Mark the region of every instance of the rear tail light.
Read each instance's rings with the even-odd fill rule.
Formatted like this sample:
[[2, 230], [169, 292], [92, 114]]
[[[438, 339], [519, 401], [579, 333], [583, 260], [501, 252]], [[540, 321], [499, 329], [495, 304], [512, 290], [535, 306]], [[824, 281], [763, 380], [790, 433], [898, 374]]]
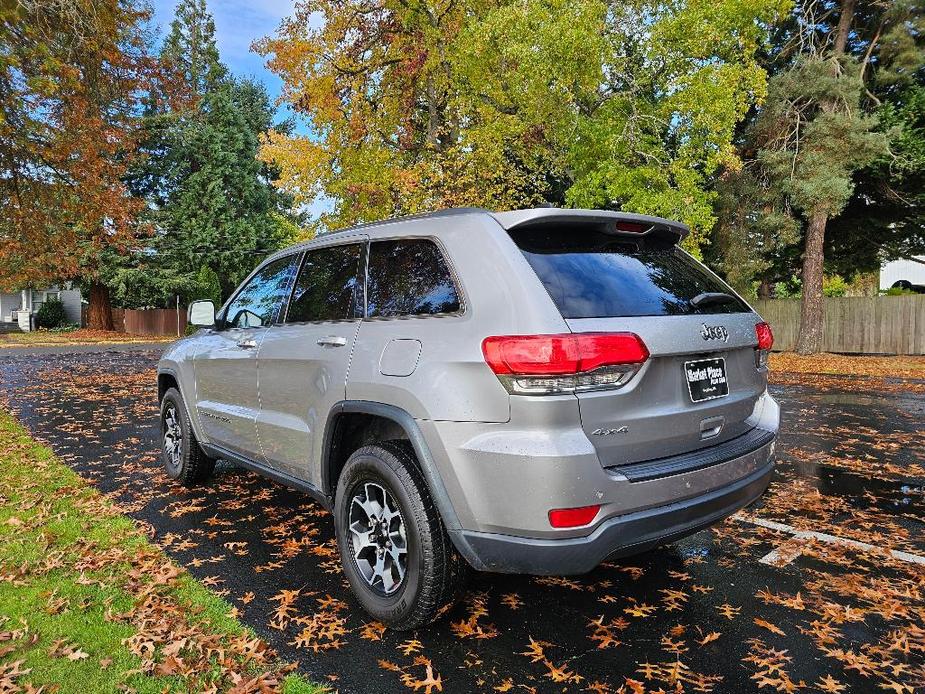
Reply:
[[765, 322], [759, 322], [755, 327], [758, 343], [758, 349], [761, 350], [770, 351], [773, 345], [774, 340], [771, 326]]
[[583, 526], [589, 524], [597, 515], [601, 505], [593, 505], [584, 507], [561, 509], [556, 509], [550, 510], [548, 514], [550, 525], [555, 528], [570, 528]]
[[769, 324], [765, 322], [756, 323], [755, 329], [758, 342], [756, 349], [756, 365], [758, 369], [767, 367], [769, 354], [774, 342], [773, 333]]
[[620, 387], [630, 380], [649, 356], [648, 349], [637, 335], [630, 333], [568, 333], [562, 334], [488, 337], [483, 341], [482, 348], [485, 360], [510, 393], [523, 395], [569, 393]]

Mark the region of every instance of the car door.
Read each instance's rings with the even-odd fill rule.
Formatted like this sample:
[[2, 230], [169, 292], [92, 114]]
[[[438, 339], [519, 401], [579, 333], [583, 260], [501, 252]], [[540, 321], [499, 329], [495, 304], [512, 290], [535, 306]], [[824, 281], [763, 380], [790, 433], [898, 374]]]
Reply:
[[261, 344], [258, 359], [260, 409], [257, 419], [257, 431], [266, 463], [273, 468], [316, 486], [320, 485], [319, 472], [313, 462], [320, 459], [324, 426], [331, 408], [345, 398], [346, 382], [354, 342], [362, 316], [363, 287], [361, 273], [365, 237], [358, 236], [345, 243], [306, 250], [285, 315], [280, 322], [269, 329]]
[[259, 405], [257, 385], [257, 353], [270, 325], [275, 321], [291, 288], [299, 256], [291, 255], [267, 263], [251, 276], [242, 286], [217, 320], [215, 328], [197, 339], [200, 344], [193, 361], [196, 384], [196, 407], [200, 425], [211, 443], [251, 459], [260, 459], [260, 449], [257, 441], [255, 423]]

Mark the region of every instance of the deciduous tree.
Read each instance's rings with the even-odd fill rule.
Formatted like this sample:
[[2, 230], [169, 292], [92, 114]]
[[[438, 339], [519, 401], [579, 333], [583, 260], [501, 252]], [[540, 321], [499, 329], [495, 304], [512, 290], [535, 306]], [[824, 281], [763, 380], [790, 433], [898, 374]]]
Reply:
[[130, 196], [121, 179], [135, 152], [139, 102], [155, 67], [147, 54], [143, 23], [147, 15], [124, 0], [60, 0], [53, 2], [22, 1], [0, 5], [0, 209], [0, 284], [9, 288], [78, 278], [90, 284], [89, 327], [107, 329], [112, 327], [107, 286], [100, 281], [100, 260], [105, 251], [121, 253], [134, 244], [140, 231], [135, 219], [141, 204]]
[[790, 6], [788, 0], [633, 2], [541, 0], [478, 3], [442, 0], [395, 4], [381, 0], [303, 0], [277, 34], [256, 44], [284, 82], [283, 99], [309, 122], [311, 134], [295, 136], [272, 132], [262, 152], [280, 163], [282, 185], [304, 202], [329, 197], [334, 209], [321, 219], [326, 227], [462, 203], [505, 209], [544, 202], [616, 208], [682, 218], [694, 226], [693, 246], [712, 222], [710, 179], [719, 165], [738, 161], [731, 140], [734, 126], [764, 93], [766, 75], [754, 58], [771, 22]]

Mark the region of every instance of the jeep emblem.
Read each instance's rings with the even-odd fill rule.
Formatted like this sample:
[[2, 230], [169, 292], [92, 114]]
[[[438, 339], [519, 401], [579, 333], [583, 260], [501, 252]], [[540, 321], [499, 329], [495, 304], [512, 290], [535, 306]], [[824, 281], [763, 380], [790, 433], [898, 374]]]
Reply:
[[701, 337], [706, 341], [713, 340], [721, 340], [725, 343], [728, 339], [728, 330], [723, 326], [709, 326], [704, 323], [700, 332]]

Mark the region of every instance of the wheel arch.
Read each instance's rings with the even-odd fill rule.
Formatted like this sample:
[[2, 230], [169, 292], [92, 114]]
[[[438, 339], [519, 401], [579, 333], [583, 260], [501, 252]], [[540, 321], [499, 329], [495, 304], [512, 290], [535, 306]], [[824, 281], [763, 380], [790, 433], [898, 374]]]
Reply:
[[157, 372], [157, 401], [159, 405], [167, 391], [172, 387], [178, 390], [182, 394], [179, 384], [179, 380], [172, 370], [164, 369]]
[[323, 492], [333, 500], [336, 490], [338, 475], [345, 459], [340, 439], [345, 433], [343, 424], [350, 415], [366, 415], [388, 421], [402, 432], [414, 451], [417, 461], [437, 510], [454, 545], [463, 557], [477, 570], [482, 565], [462, 534], [460, 522], [426, 441], [414, 418], [407, 411], [395, 406], [371, 401], [347, 400], [337, 404], [330, 412], [325, 425], [321, 465], [321, 479]]
[[159, 366], [157, 372], [157, 403], [159, 408], [165, 393], [172, 387], [176, 389], [180, 394], [186, 413], [194, 434], [199, 442], [208, 444], [208, 439], [204, 437], [197, 417], [193, 416], [194, 412], [181, 385], [181, 379], [179, 373], [175, 369], [168, 366]]

